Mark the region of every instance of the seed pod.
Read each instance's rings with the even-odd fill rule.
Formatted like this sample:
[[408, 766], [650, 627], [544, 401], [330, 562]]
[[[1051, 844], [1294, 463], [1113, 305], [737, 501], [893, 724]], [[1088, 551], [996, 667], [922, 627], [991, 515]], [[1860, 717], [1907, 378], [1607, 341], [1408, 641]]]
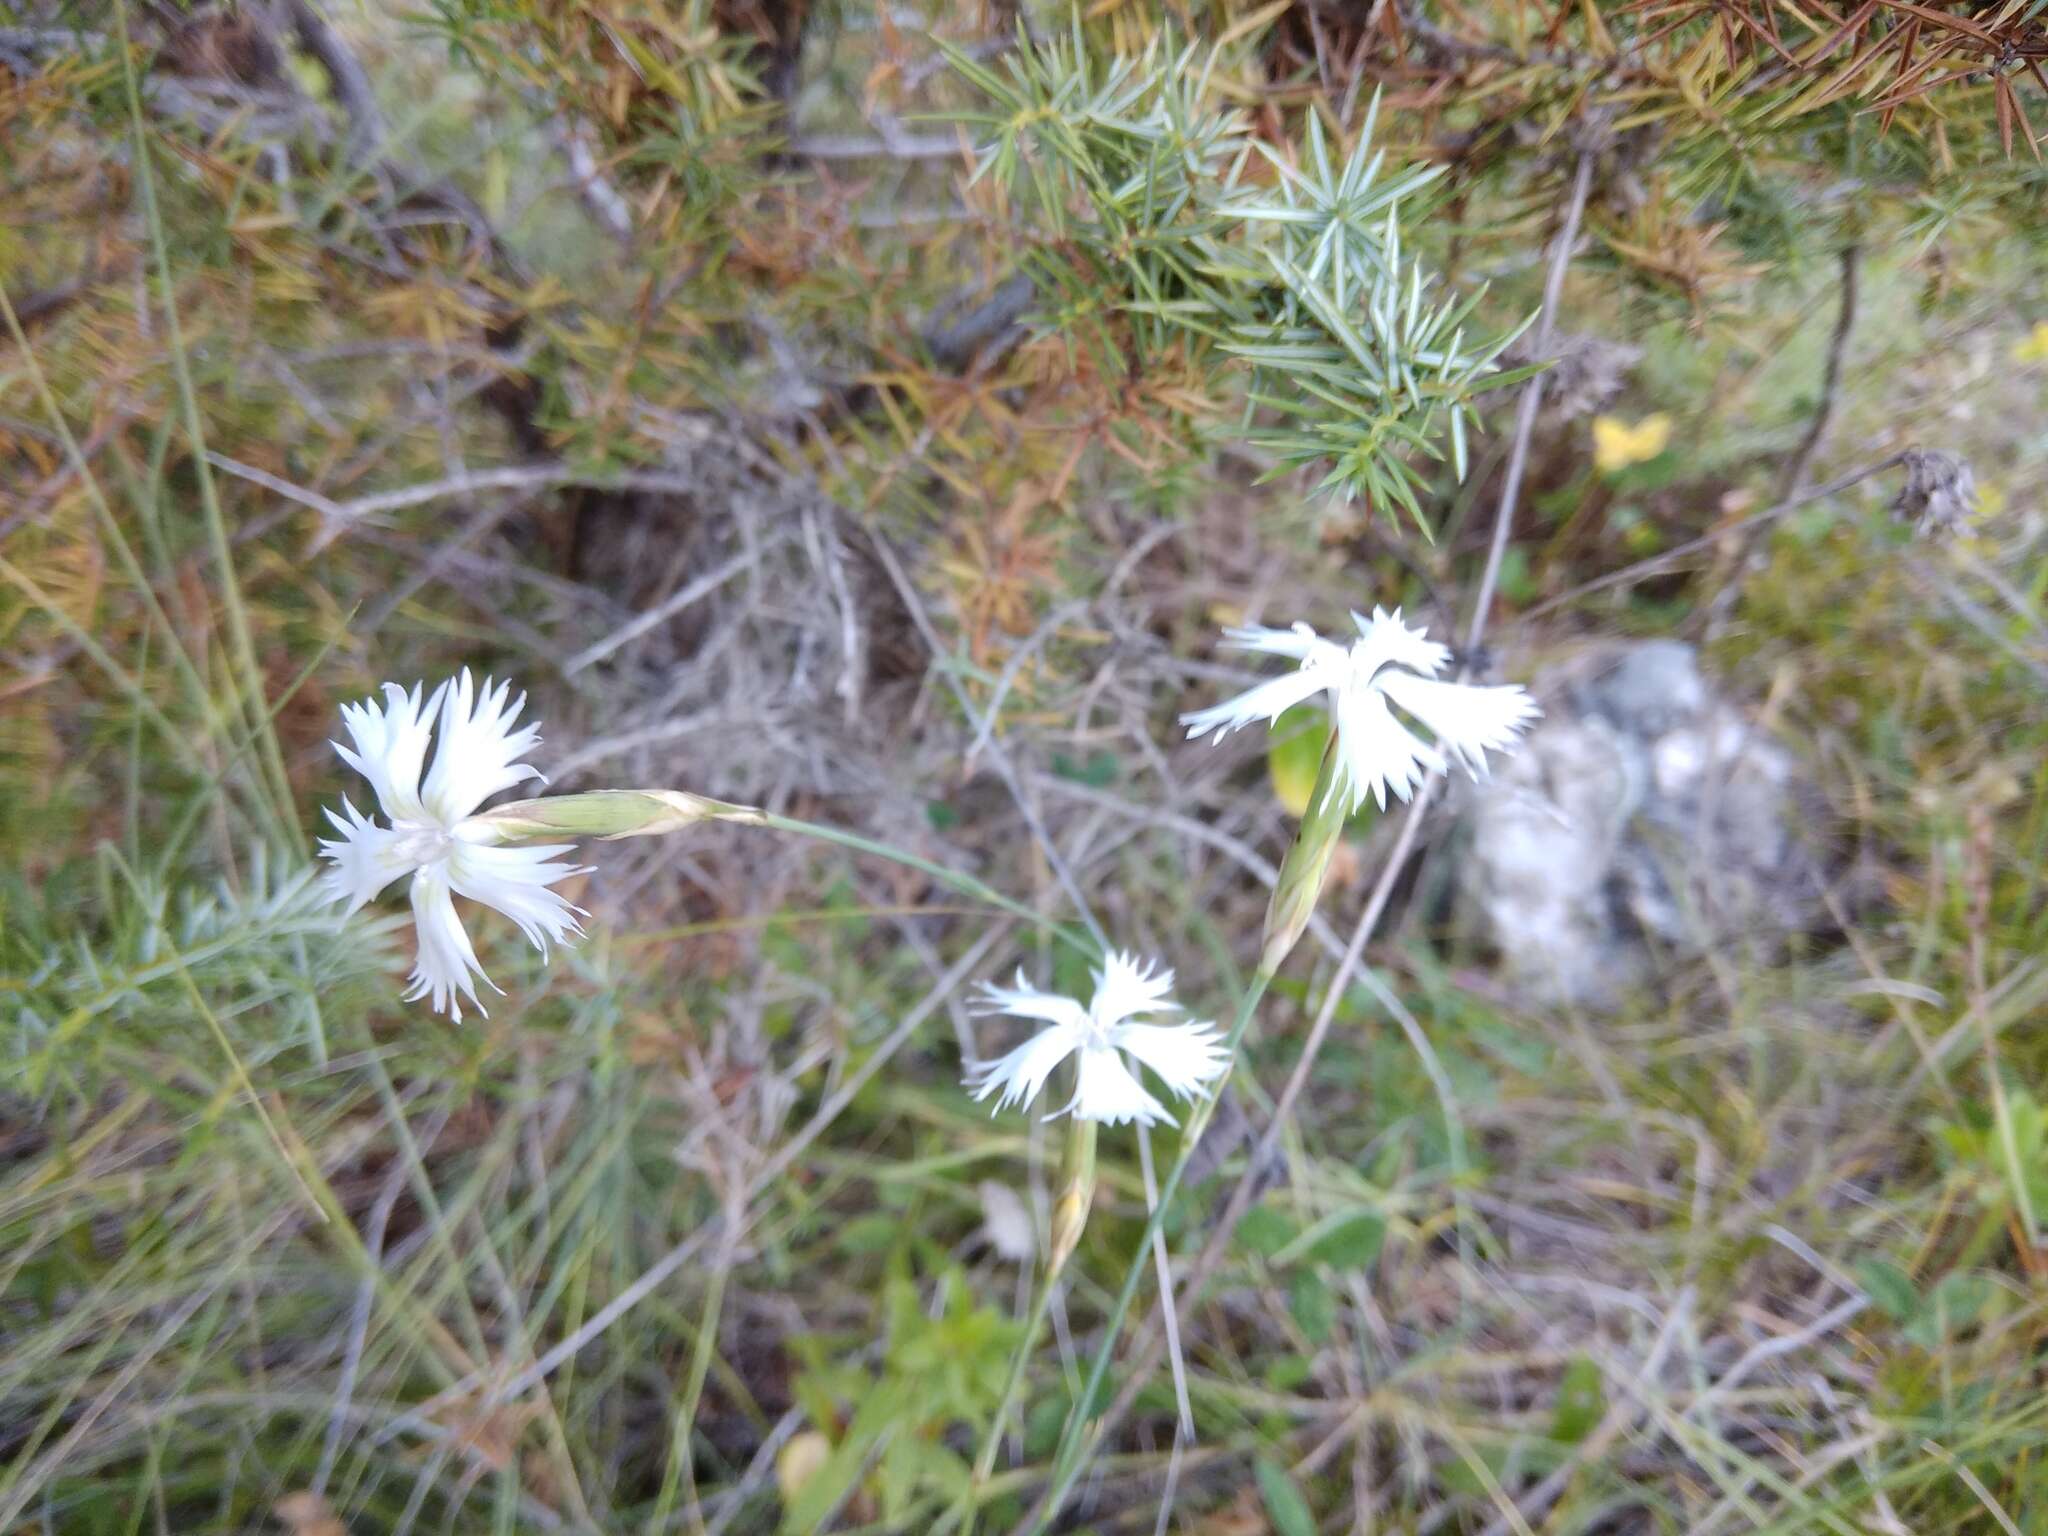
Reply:
[[1960, 532], [1967, 527], [1976, 505], [1976, 489], [1970, 464], [1958, 455], [1942, 450], [1908, 450], [1904, 456], [1907, 480], [1891, 508], [1899, 520], [1912, 520], [1917, 536], [1931, 539]]
[[1097, 1121], [1076, 1117], [1069, 1118], [1062, 1172], [1062, 1187], [1052, 1210], [1047, 1263], [1049, 1279], [1059, 1274], [1076, 1248], [1086, 1224], [1094, 1192]]
[[670, 833], [709, 819], [758, 825], [761, 814], [753, 809], [683, 792], [660, 790], [602, 790], [583, 793], [543, 797], [513, 802], [478, 815], [470, 820], [480, 840], [502, 844], [546, 840], [596, 838], [609, 840]]

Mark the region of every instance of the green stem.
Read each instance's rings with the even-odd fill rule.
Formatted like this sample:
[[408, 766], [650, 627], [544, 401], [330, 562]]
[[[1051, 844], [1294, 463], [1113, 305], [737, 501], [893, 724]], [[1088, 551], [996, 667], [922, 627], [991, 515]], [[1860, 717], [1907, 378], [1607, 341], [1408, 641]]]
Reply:
[[961, 1536], [973, 1536], [974, 1527], [1010, 1414], [1018, 1403], [1028, 1363], [1044, 1328], [1059, 1275], [1047, 1267], [1036, 1286], [1023, 1333], [1012, 1356], [1002, 1394], [979, 1451], [970, 1483], [963, 1497], [961, 1513], [962, 1527]]
[[820, 823], [810, 822], [766, 811], [749, 811], [745, 820], [771, 829], [804, 836], [855, 851], [880, 857], [925, 874], [945, 886], [1036, 926], [1049, 928], [1053, 936], [1091, 959], [1099, 959], [1099, 951], [1090, 940], [1033, 908], [998, 891], [983, 882], [887, 844]]
[[[682, 1484], [687, 1481], [696, 1528], [703, 1530], [701, 1505], [696, 1495], [692, 1441], [695, 1423], [720, 1324], [726, 1281], [730, 1265], [730, 1236], [726, 1251], [711, 1269], [700, 1326], [694, 1344], [683, 1396], [674, 1416], [670, 1453], [653, 1517], [647, 1528], [653, 1531], [665, 1530]], [[736, 1229], [728, 1222], [728, 1235]]]
[[1031, 1528], [1034, 1536], [1047, 1531], [1082, 1469], [1087, 1413], [1100, 1391], [1125, 1321], [1145, 1273], [1151, 1251], [1206, 1127], [1236, 1065], [1248, 1026], [1271, 981], [1274, 961], [1261, 966], [1247, 987], [1226, 1043], [1228, 1065], [1211, 1092], [1192, 1109], [1178, 1152], [1161, 1189], [1160, 1198], [1138, 1242], [1081, 1392], [1068, 1414], [1054, 1462], [1054, 1475]]

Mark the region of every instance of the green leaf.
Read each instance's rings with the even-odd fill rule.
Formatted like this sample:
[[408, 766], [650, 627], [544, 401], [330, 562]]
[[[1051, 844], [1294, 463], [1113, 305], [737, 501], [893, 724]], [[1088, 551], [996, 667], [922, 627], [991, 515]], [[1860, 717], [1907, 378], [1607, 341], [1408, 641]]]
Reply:
[[1358, 1211], [1343, 1217], [1315, 1237], [1305, 1254], [1311, 1261], [1325, 1263], [1344, 1269], [1361, 1269], [1368, 1266], [1377, 1258], [1385, 1240], [1386, 1226], [1384, 1218], [1371, 1211]]
[[1292, 1220], [1273, 1206], [1263, 1203], [1251, 1208], [1240, 1221], [1236, 1235], [1239, 1245], [1248, 1251], [1270, 1259], [1298, 1237], [1298, 1228]]
[[816, 1530], [855, 1486], [880, 1436], [906, 1409], [903, 1394], [888, 1383], [878, 1383], [862, 1403], [824, 1466], [804, 1483], [796, 1499], [785, 1508], [780, 1527], [783, 1536], [796, 1536]]
[[1882, 1258], [1869, 1258], [1858, 1264], [1855, 1270], [1857, 1281], [1876, 1307], [1895, 1322], [1903, 1324], [1911, 1320], [1921, 1309], [1918, 1287], [1902, 1268]]
[[1509, 601], [1517, 604], [1529, 602], [1537, 595], [1537, 589], [1530, 572], [1527, 553], [1521, 546], [1512, 546], [1504, 552], [1498, 579], [1498, 590]]
[[949, 1503], [965, 1492], [969, 1482], [969, 1466], [958, 1454], [941, 1444], [901, 1429], [884, 1449], [876, 1470], [876, 1481], [881, 1497], [884, 1519], [891, 1524], [899, 1524], [912, 1508], [920, 1493], [935, 1493]]
[[1097, 749], [1079, 763], [1064, 753], [1055, 753], [1052, 759], [1052, 771], [1060, 777], [1094, 788], [1104, 788], [1115, 783], [1119, 775], [1119, 763], [1115, 754], [1105, 749]]
[[1310, 1507], [1287, 1471], [1269, 1458], [1261, 1457], [1255, 1462], [1255, 1475], [1268, 1516], [1277, 1536], [1316, 1536], [1316, 1526]]
[[1266, 1366], [1262, 1375], [1266, 1384], [1278, 1392], [1294, 1392], [1312, 1379], [1314, 1372], [1314, 1361], [1303, 1355], [1287, 1354], [1274, 1357]]
[[898, 1217], [879, 1214], [872, 1214], [851, 1219], [840, 1228], [836, 1246], [849, 1255], [883, 1252], [892, 1248], [903, 1233], [903, 1224]]
[[1303, 1333], [1313, 1344], [1326, 1343], [1334, 1330], [1335, 1310], [1333, 1296], [1316, 1268], [1305, 1267], [1294, 1270], [1289, 1283], [1289, 1303], [1291, 1314]]
[[1965, 1271], [1955, 1271], [1943, 1277], [1928, 1294], [1925, 1304], [1904, 1330], [1908, 1340], [1931, 1352], [1939, 1351], [1974, 1327], [1991, 1304], [1996, 1293], [1994, 1282], [1986, 1275]]
[[1058, 1443], [1069, 1405], [1068, 1400], [1062, 1395], [1055, 1393], [1040, 1398], [1030, 1406], [1025, 1417], [1024, 1453], [1027, 1460], [1041, 1460], [1051, 1455]]
[[1578, 1355], [1571, 1360], [1562, 1374], [1553, 1415], [1551, 1439], [1566, 1444], [1574, 1444], [1584, 1439], [1603, 1418], [1606, 1410], [1603, 1374], [1595, 1362], [1588, 1356]]

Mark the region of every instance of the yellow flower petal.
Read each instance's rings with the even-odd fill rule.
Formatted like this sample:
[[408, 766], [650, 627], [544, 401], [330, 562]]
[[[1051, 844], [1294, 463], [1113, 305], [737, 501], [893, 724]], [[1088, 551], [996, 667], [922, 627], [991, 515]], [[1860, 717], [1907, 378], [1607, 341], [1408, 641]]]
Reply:
[[1655, 459], [1669, 445], [1672, 423], [1667, 413], [1655, 413], [1632, 425], [1612, 416], [1595, 417], [1593, 424], [1595, 466], [1602, 472], [1611, 474], [1635, 464]]

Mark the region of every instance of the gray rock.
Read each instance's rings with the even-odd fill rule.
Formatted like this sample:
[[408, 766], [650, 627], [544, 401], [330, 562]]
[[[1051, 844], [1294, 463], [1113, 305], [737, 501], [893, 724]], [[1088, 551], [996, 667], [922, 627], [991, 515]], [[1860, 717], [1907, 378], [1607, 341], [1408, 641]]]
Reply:
[[1766, 958], [1790, 933], [1815, 928], [1821, 915], [1819, 863], [1793, 830], [1818, 802], [1791, 755], [1708, 687], [1691, 646], [1661, 639], [1606, 648], [1581, 658], [1539, 688], [1547, 716], [1520, 748], [1468, 797], [1463, 821], [1468, 844], [1459, 864], [1459, 903], [1465, 919], [1498, 953], [1509, 978], [1522, 993], [1553, 1003], [1611, 1007], [1674, 961], [1715, 949]]

